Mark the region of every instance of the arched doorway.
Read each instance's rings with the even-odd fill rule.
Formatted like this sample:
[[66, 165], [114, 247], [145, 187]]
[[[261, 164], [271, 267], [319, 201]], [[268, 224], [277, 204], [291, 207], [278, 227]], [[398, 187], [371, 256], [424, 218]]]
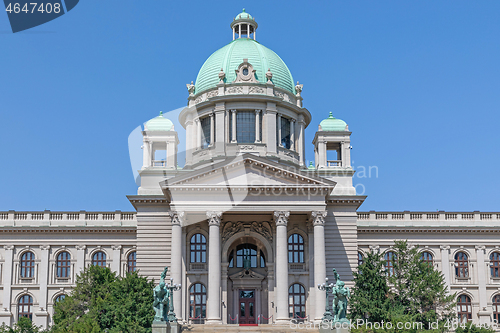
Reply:
[[232, 239], [231, 245], [227, 247], [227, 261], [228, 265], [227, 284], [227, 323], [253, 324], [257, 324], [259, 316], [269, 317], [268, 312], [268, 294], [269, 282], [267, 278], [268, 272], [268, 249], [262, 240], [256, 237], [240, 235], [242, 236]]

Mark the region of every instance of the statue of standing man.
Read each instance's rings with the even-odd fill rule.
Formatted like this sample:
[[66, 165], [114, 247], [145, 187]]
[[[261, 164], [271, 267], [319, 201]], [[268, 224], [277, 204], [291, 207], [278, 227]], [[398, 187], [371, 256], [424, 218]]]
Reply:
[[332, 306], [333, 308], [334, 322], [350, 322], [346, 317], [347, 308], [348, 302], [348, 298], [350, 298], [350, 291], [348, 287], [345, 287], [345, 283], [340, 280], [340, 275], [336, 271], [336, 269], [332, 269], [336, 279], [336, 282], [335, 286], [332, 290], [332, 294], [334, 299]]
[[154, 322], [162, 322], [160, 321], [169, 322], [167, 317], [169, 310], [169, 301], [170, 293], [165, 283], [165, 278], [169, 267], [165, 267], [164, 271], [162, 272], [160, 281], [159, 285], [155, 287], [153, 291], [154, 293], [154, 301], [153, 305], [155, 312]]

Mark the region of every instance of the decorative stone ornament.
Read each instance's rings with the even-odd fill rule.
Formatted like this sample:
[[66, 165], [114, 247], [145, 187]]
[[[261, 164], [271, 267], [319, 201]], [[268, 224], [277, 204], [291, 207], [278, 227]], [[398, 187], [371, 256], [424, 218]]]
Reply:
[[301, 96], [301, 93], [303, 89], [303, 84], [299, 84], [299, 81], [297, 81], [297, 83], [295, 87], [296, 91], [296, 96], [299, 97]]
[[243, 63], [241, 63], [235, 71], [236, 73], [236, 77], [235, 81], [232, 82], [235, 83], [242, 83], [240, 82], [249, 83], [258, 83], [258, 81], [255, 77], [255, 71], [250, 63], [248, 63], [248, 59], [243, 59]]
[[193, 82], [192, 80], [190, 84], [186, 84], [186, 86], [190, 95], [190, 96], [194, 95], [195, 86]]
[[327, 216], [327, 212], [325, 211], [312, 211], [311, 214], [311, 219], [313, 223], [314, 226], [318, 225], [323, 226], [325, 223], [325, 217]]
[[209, 225], [214, 225], [219, 226], [221, 222], [222, 211], [209, 211], [205, 213], [208, 219]]
[[218, 75], [218, 76], [220, 80], [220, 82], [218, 83], [223, 84], [224, 82], [224, 80], [226, 76], [225, 71], [224, 73], [223, 69], [222, 67]]
[[274, 214], [274, 219], [277, 226], [280, 225], [285, 225], [286, 227], [288, 220], [288, 216], [289, 218], [290, 212], [288, 211], [275, 211]]
[[268, 84], [272, 84], [272, 79], [273, 75], [271, 71], [270, 72], [270, 68], [268, 68], [268, 70], [265, 75], [266, 75], [267, 82]]
[[169, 216], [171, 217], [171, 221], [172, 225], [182, 225], [184, 220], [184, 214], [186, 214], [182, 211], [169, 211]]

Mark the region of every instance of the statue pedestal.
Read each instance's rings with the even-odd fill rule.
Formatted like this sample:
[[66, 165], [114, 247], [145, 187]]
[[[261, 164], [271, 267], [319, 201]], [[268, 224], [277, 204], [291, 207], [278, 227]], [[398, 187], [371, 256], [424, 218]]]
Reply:
[[170, 333], [180, 333], [181, 329], [181, 324], [180, 326], [178, 322], [170, 322]]
[[342, 323], [338, 322], [334, 323], [335, 322], [329, 322], [327, 326], [324, 322], [321, 324], [319, 330], [320, 333], [350, 333], [349, 325], [348, 321], [347, 323]]
[[156, 321], [152, 323], [152, 333], [170, 333], [170, 326], [168, 322], [162, 321]]

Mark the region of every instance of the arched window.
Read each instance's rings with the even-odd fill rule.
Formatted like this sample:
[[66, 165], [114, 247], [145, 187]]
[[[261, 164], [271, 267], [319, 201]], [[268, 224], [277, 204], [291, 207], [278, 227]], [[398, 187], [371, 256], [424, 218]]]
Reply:
[[57, 303], [65, 299], [66, 295], [65, 294], [61, 294], [55, 298], [54, 303]]
[[33, 298], [29, 295], [25, 294], [27, 295], [24, 295], [19, 298], [18, 309], [18, 318], [25, 317], [29, 318], [31, 321], [33, 318], [32, 308], [33, 306]]
[[264, 254], [262, 250], [260, 252], [260, 267], [262, 268], [266, 267], [266, 262]]
[[472, 319], [471, 301], [469, 297], [466, 295], [461, 295], [458, 297], [457, 306], [458, 318], [460, 323], [465, 323], [470, 320]]
[[305, 292], [305, 288], [300, 284], [294, 284], [289, 287], [289, 317], [299, 319], [305, 319], [306, 315], [305, 305], [306, 303], [305, 299], [306, 297]]
[[493, 252], [490, 256], [490, 263], [491, 277], [500, 277], [499, 275], [500, 271], [500, 253], [498, 252]]
[[281, 116], [281, 137], [279, 143], [285, 148], [290, 149], [291, 147], [291, 132], [290, 128], [292, 123], [291, 123], [290, 119], [285, 118]]
[[35, 255], [31, 252], [27, 251], [29, 252], [26, 252], [22, 255], [20, 265], [21, 263], [21, 278], [33, 278], [34, 276], [35, 262]]
[[65, 251], [60, 253], [57, 256], [56, 264], [57, 268], [57, 272], [56, 273], [58, 278], [69, 278], [70, 274], [71, 258], [70, 254]]
[[200, 283], [194, 283], [190, 288], [190, 317], [193, 319], [199, 319], [206, 318], [206, 289], [204, 285]]
[[389, 251], [385, 253], [384, 258], [385, 262], [386, 274], [390, 277], [394, 275], [394, 262], [393, 262], [395, 258], [394, 252], [390, 251]]
[[362, 253], [360, 252], [358, 252], [358, 266], [362, 265], [363, 264], [363, 260], [364, 258]]
[[242, 244], [237, 246], [236, 251], [236, 267], [244, 267], [244, 262], [245, 258], [249, 259], [250, 261], [250, 267], [254, 268], [258, 267], [257, 264], [257, 248], [255, 245], [251, 244]]
[[135, 272], [136, 270], [136, 252], [134, 251], [129, 254], [127, 258], [127, 269], [128, 273]]
[[198, 233], [191, 237], [190, 244], [190, 262], [193, 263], [206, 263], [206, 245], [207, 247], [205, 235]]
[[493, 319], [495, 324], [496, 324], [500, 323], [500, 295], [495, 295], [493, 298]]
[[92, 265], [102, 267], [106, 267], [106, 255], [104, 252], [100, 251], [99, 251], [95, 253], [94, 254], [92, 258]]
[[433, 256], [430, 252], [426, 251], [425, 251], [421, 253], [421, 259], [422, 261], [431, 265], [433, 265]]
[[203, 149], [209, 147], [211, 139], [211, 117], [209, 116], [200, 119], [202, 134], [203, 135], [201, 145]]
[[455, 256], [455, 269], [456, 277], [463, 278], [467, 278], [469, 277], [468, 270], [468, 257], [466, 253], [462, 252], [458, 252]]
[[289, 236], [288, 241], [288, 262], [291, 263], [304, 263], [304, 241], [303, 237], [299, 234], [293, 234]]

